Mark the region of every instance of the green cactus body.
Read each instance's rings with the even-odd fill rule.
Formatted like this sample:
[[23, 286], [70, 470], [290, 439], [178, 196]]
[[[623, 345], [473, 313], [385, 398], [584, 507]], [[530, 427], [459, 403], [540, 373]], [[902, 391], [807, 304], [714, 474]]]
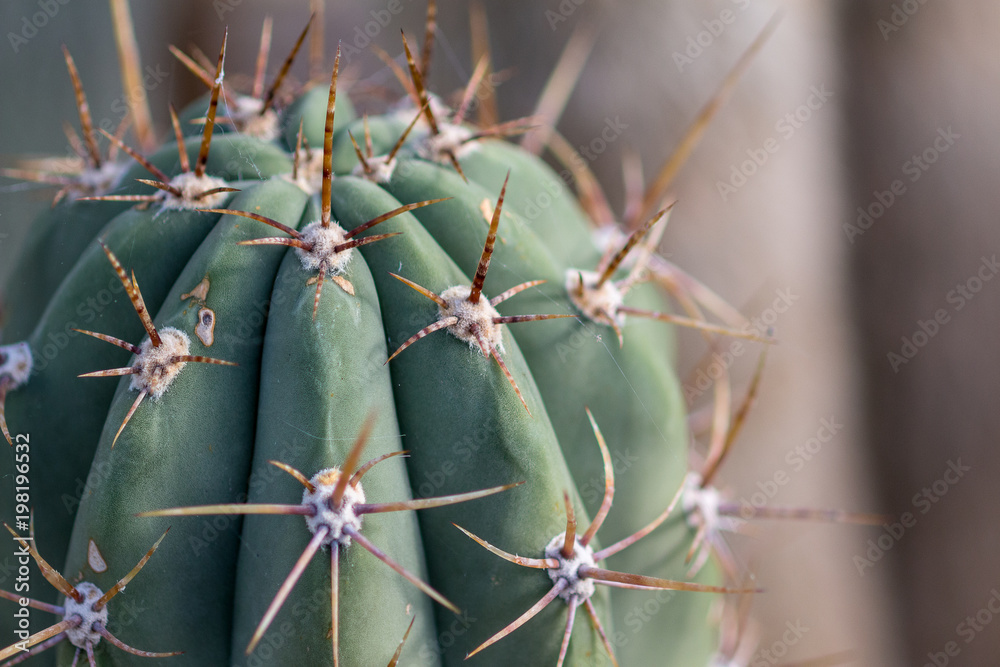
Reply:
[[[610, 665], [606, 642], [624, 664], [705, 664], [717, 635], [706, 616], [712, 595], [594, 587], [620, 571], [683, 581], [693, 531], [677, 516], [634, 547], [596, 556], [663, 515], [688, 469], [684, 406], [672, 364], [673, 338], [666, 324], [630, 319], [617, 331], [580, 313], [566, 286], [579, 271], [594, 271], [601, 258], [585, 216], [558, 173], [502, 140], [478, 140], [458, 157], [468, 183], [448, 165], [421, 159], [430, 132], [418, 123], [396, 155], [395, 172], [364, 178], [350, 134], [375, 166], [412, 124], [416, 108], [371, 117], [366, 129], [344, 95], [334, 105], [327, 88], [309, 87], [278, 116], [275, 135], [263, 141], [226, 127], [214, 139], [206, 171], [241, 191], [179, 210], [153, 201], [148, 208], [123, 210], [124, 203], [72, 202], [46, 213], [7, 292], [18, 312], [3, 333], [27, 339], [36, 365], [28, 383], [7, 383], [6, 420], [13, 432], [32, 434], [38, 549], [75, 586], [88, 582], [107, 592], [140, 555], [157, 543], [156, 554], [127, 588], [135, 612], [109, 616], [107, 629], [128, 645], [147, 651], [184, 651], [170, 665], [332, 665], [334, 646], [342, 666], [386, 664], [407, 631], [401, 665], [554, 665], [563, 649], [567, 666]], [[151, 661], [101, 641], [94, 649], [97, 665], [149, 665]], [[481, 319], [466, 339], [452, 333], [472, 315], [446, 316], [446, 294]], [[336, 177], [320, 192], [313, 172], [325, 139]], [[182, 133], [200, 134], [206, 103], [201, 99], [180, 115]], [[647, 285], [632, 291], [629, 305], [663, 310], [660, 295]], [[174, 144], [149, 159], [168, 175], [182, 169]], [[344, 493], [334, 520], [312, 498], [329, 487]], [[134, 166], [114, 193], [146, 195], [154, 190], [132, 183], [144, 173]], [[123, 277], [133, 271], [156, 327], [136, 316], [138, 287]], [[13, 496], [11, 461], [0, 464], [0, 493]], [[160, 349], [155, 383], [137, 372]], [[302, 259], [324, 244], [338, 247], [321, 262]], [[57, 652], [60, 665], [81, 657], [66, 641]], [[697, 578], [711, 592], [720, 575], [709, 566]], [[334, 486], [368, 460], [379, 462], [346, 485]], [[529, 314], [561, 316], [545, 323], [503, 320]], [[184, 141], [189, 163], [197, 160], [201, 137]], [[75, 376], [118, 368], [121, 380]], [[564, 541], [570, 515], [575, 515], [578, 542]], [[537, 607], [540, 611], [505, 638], [514, 621]], [[368, 229], [374, 220], [410, 203], [413, 207]], [[318, 219], [331, 236], [307, 236]], [[360, 513], [339, 525], [349, 501]], [[107, 259], [114, 254], [124, 269], [117, 277]], [[311, 154], [292, 155], [302, 136]], [[103, 335], [103, 341], [76, 334], [76, 328]], [[514, 296], [505, 291], [540, 280]], [[670, 588], [646, 578], [646, 588]]]

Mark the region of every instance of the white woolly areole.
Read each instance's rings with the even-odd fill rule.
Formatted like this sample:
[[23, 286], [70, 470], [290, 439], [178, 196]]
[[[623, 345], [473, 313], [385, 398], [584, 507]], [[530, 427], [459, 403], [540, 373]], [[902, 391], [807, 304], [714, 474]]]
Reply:
[[479, 303], [474, 304], [467, 301], [471, 291], [471, 286], [456, 286], [447, 289], [439, 295], [448, 305], [444, 307], [439, 307], [440, 318], [457, 317], [459, 321], [447, 328], [450, 333], [464, 342], [468, 343], [471, 348], [482, 352], [481, 344], [488, 349], [492, 347], [500, 353], [504, 352], [502, 341], [502, 325], [493, 322], [493, 318], [501, 317], [499, 312], [492, 306], [487, 298], [481, 293]]
[[111, 191], [118, 183], [122, 174], [126, 171], [128, 164], [120, 162], [106, 162], [97, 168], [87, 168], [78, 175], [78, 189], [82, 194], [91, 195], [102, 195]]
[[[409, 123], [417, 112], [419, 107], [414, 106], [411, 96], [405, 96], [390, 107], [390, 112], [399, 119]], [[451, 117], [453, 112], [448, 106], [438, 95], [428, 92], [427, 95], [428, 101], [428, 105], [435, 119], [441, 119]], [[425, 114], [421, 113], [420, 118], [417, 122], [415, 127], [425, 131], [428, 127]]]
[[553, 582], [557, 584], [561, 581], [565, 581], [566, 585], [558, 595], [569, 604], [578, 605], [594, 595], [596, 588], [593, 580], [584, 578], [579, 575], [580, 566], [586, 565], [596, 567], [596, 563], [592, 547], [581, 545], [577, 539], [574, 544], [574, 553], [571, 558], [567, 558], [562, 555], [561, 550], [565, 541], [565, 531], [553, 538], [545, 549], [545, 557], [558, 560], [559, 567], [546, 570]]
[[279, 133], [279, 117], [273, 107], [261, 114], [264, 102], [254, 97], [238, 95], [228, 109], [228, 117], [232, 122], [237, 131], [266, 142], [276, 139]]
[[566, 271], [565, 287], [571, 301], [578, 310], [592, 320], [598, 323], [610, 326], [617, 326], [620, 330], [624, 325], [624, 315], [618, 313], [618, 308], [623, 306], [624, 296], [611, 279], [607, 280], [598, 289], [597, 284], [600, 277], [596, 272], [574, 269], [570, 269]]
[[302, 147], [298, 152], [298, 165], [296, 178], [292, 179], [289, 173], [283, 176], [296, 185], [307, 194], [312, 195], [321, 191], [323, 176], [323, 150]]
[[328, 273], [332, 275], [339, 275], [344, 272], [352, 256], [353, 247], [337, 252], [335, 247], [347, 241], [346, 232], [337, 222], [331, 221], [329, 227], [323, 227], [321, 221], [315, 221], [306, 226], [302, 231], [303, 240], [311, 249], [294, 248], [302, 263], [303, 268], [309, 271], [319, 270], [321, 264], [325, 264]]
[[324, 547], [336, 542], [338, 545], [346, 547], [350, 545], [352, 539], [344, 531], [346, 526], [360, 533], [362, 522], [362, 516], [356, 512], [356, 506], [365, 502], [365, 497], [360, 482], [356, 487], [350, 484], [346, 486], [340, 505], [332, 508], [332, 498], [337, 482], [342, 474], [338, 467], [321, 470], [310, 481], [315, 490], [305, 489], [302, 504], [313, 508], [316, 513], [312, 516], [306, 516], [306, 524], [314, 535], [322, 528], [328, 528], [328, 533], [323, 542]]
[[176, 362], [173, 358], [190, 354], [190, 339], [184, 332], [172, 327], [167, 327], [158, 331], [162, 345], [153, 348], [151, 339], [146, 338], [140, 346], [140, 353], [132, 367], [140, 369], [138, 373], [132, 375], [130, 388], [135, 391], [146, 390], [151, 398], [158, 399], [163, 395], [187, 362]]
[[719, 509], [723, 499], [719, 490], [715, 486], [702, 487], [702, 476], [695, 472], [688, 472], [684, 479], [681, 500], [681, 505], [689, 525], [696, 528], [705, 525], [708, 531], [712, 532], [737, 530], [741, 523], [737, 518], [720, 515]]
[[417, 149], [420, 156], [426, 159], [445, 164], [450, 164], [449, 152], [457, 158], [474, 151], [480, 146], [478, 141], [470, 140], [473, 135], [473, 131], [465, 126], [443, 123], [439, 125], [439, 135], [428, 135], [419, 142]]
[[106, 628], [109, 614], [107, 604], [98, 611], [93, 608], [95, 602], [104, 594], [97, 586], [89, 582], [82, 582], [74, 586], [84, 597], [83, 602], [77, 602], [70, 596], [65, 601], [65, 609], [64, 620], [78, 618], [82, 621], [77, 627], [67, 629], [65, 633], [71, 644], [79, 648], [85, 648], [89, 644], [93, 647], [101, 641], [102, 637], [94, 628], [97, 623]]
[[359, 163], [353, 170], [352, 175], [377, 183], [382, 184], [388, 183], [392, 178], [397, 162], [397, 158], [388, 159], [388, 155], [366, 158], [367, 163], [372, 172], [370, 173], [365, 171], [364, 166]]
[[172, 178], [169, 185], [181, 191], [182, 196], [178, 197], [171, 192], [161, 191], [161, 204], [164, 209], [186, 210], [202, 208], [216, 208], [222, 205], [229, 193], [223, 192], [203, 197], [199, 196], [204, 192], [218, 188], [226, 187], [227, 183], [222, 179], [205, 174], [199, 177], [193, 172], [184, 172]]
[[33, 357], [27, 341], [0, 347], [0, 379], [6, 377], [11, 379], [12, 383], [9, 388], [14, 389], [26, 383], [30, 376], [33, 365]]

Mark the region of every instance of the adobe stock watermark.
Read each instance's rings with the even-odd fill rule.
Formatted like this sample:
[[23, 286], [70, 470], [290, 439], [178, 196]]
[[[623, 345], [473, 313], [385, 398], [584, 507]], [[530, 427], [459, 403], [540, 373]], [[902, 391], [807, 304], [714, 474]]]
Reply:
[[778, 664], [787, 654], [790, 648], [795, 646], [810, 629], [799, 618], [794, 621], [786, 621], [785, 629], [780, 638], [774, 641], [770, 646], [759, 649], [750, 662], [751, 667], [767, 667]]
[[545, 10], [545, 17], [553, 33], [561, 23], [565, 22], [574, 14], [578, 7], [584, 4], [588, 0], [561, 0], [555, 10], [549, 9]]
[[29, 15], [22, 16], [17, 32], [9, 31], [7, 37], [13, 51], [16, 55], [21, 48], [37, 35], [39, 31], [47, 26], [51, 20], [55, 18], [62, 6], [69, 4], [70, 0], [37, 0], [36, 5], [40, 10]]
[[[736, 21], [737, 14], [733, 9], [723, 8], [715, 18], [702, 20], [701, 24], [704, 29], [694, 34], [687, 35], [683, 51], [676, 51], [672, 52], [672, 58], [679, 72], [683, 73], [684, 67], [691, 64], [703, 54], [705, 50], [712, 46], [719, 37], [726, 31], [727, 27]], [[741, 12], [749, 7], [751, 0], [730, 0]]]
[[[799, 472], [822, 451], [824, 445], [830, 443], [843, 428], [844, 424], [838, 422], [835, 416], [819, 419], [819, 426], [814, 434], [803, 443], [795, 446], [786, 453], [784, 460], [794, 473]], [[752, 519], [756, 510], [765, 507], [792, 478], [786, 468], [778, 468], [770, 478], [757, 482], [757, 490], [748, 497], [740, 498], [740, 518], [747, 520]]]
[[[684, 384], [683, 389], [686, 401], [691, 404], [693, 400], [703, 395], [751, 346], [745, 341], [734, 337], [728, 347], [721, 351], [713, 353], [707, 365], [699, 369], [692, 380]], [[761, 336], [769, 335], [780, 316], [785, 313], [800, 299], [800, 295], [793, 293], [790, 287], [775, 290], [775, 296], [770, 305], [748, 320], [742, 331], [752, 333]]]
[[854, 243], [855, 239], [873, 226], [898, 199], [908, 191], [907, 183], [912, 184], [917, 182], [943, 154], [948, 151], [960, 137], [950, 125], [946, 128], [938, 128], [935, 138], [923, 151], [914, 154], [902, 164], [900, 169], [903, 178], [894, 179], [885, 190], [873, 190], [873, 199], [865, 206], [858, 206], [856, 220], [852, 223], [845, 223], [842, 227], [850, 243]]
[[1000, 270], [1000, 263], [997, 259], [997, 254], [990, 257], [983, 256], [975, 272], [968, 279], [955, 285], [945, 296], [945, 301], [952, 308], [939, 307], [928, 319], [918, 319], [915, 329], [911, 335], [901, 337], [901, 345], [898, 351], [887, 352], [887, 360], [894, 373], [898, 373], [900, 368], [908, 363], [940, 332], [941, 328], [952, 320], [952, 314], [960, 311], [973, 300], [983, 287], [995, 277]]
[[[1000, 590], [992, 587], [989, 597], [983, 606], [974, 615], [970, 615], [956, 625], [955, 632], [963, 641], [965, 645], [972, 643], [980, 633], [984, 632], [1000, 612]], [[945, 667], [951, 663], [951, 659], [961, 654], [961, 647], [958, 641], [952, 640], [945, 643], [941, 651], [932, 651], [927, 653], [927, 660], [922, 667]]]
[[911, 503], [916, 512], [907, 511], [901, 514], [897, 522], [883, 524], [882, 533], [876, 538], [870, 538], [867, 542], [867, 548], [863, 555], [857, 553], [853, 558], [853, 562], [861, 577], [878, 562], [905, 536], [906, 532], [916, 526], [920, 516], [927, 514], [937, 503], [941, 501], [951, 488], [962, 480], [965, 474], [971, 471], [971, 467], [962, 464], [960, 457], [947, 461], [947, 466], [941, 477], [923, 488], [911, 498]]
[[774, 126], [776, 136], [768, 137], [759, 147], [746, 149], [745, 153], [747, 158], [737, 163], [731, 164], [729, 178], [725, 181], [717, 180], [716, 187], [723, 202], [745, 185], [781, 148], [784, 142], [788, 141], [825, 106], [834, 95], [824, 84], [810, 86], [808, 95], [800, 105], [777, 120]]
[[891, 34], [898, 31], [907, 23], [910, 18], [916, 14], [928, 0], [904, 0], [900, 3], [895, 3], [891, 4], [892, 10], [888, 18], [881, 18], [875, 23], [887, 43]]

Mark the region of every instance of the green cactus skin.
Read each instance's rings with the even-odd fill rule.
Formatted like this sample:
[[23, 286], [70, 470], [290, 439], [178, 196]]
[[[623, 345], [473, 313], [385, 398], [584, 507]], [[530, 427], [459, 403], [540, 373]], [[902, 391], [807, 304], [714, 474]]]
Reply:
[[[243, 654], [279, 587], [311, 538], [301, 516], [136, 517], [154, 510], [226, 503], [301, 503], [301, 484], [268, 462], [290, 465], [307, 476], [343, 463], [368, 417], [376, 415], [365, 459], [409, 450], [374, 467], [363, 480], [367, 503], [397, 502], [523, 483], [502, 493], [455, 505], [366, 517], [364, 536], [463, 610], [457, 617], [354, 544], [341, 552], [337, 584], [341, 665], [384, 664], [407, 632], [402, 665], [552, 665], [560, 650], [568, 607], [559, 599], [499, 643], [465, 657], [553, 589], [548, 573], [507, 563], [463, 534], [456, 525], [509, 552], [536, 559], [566, 527], [565, 493], [583, 530], [602, 502], [604, 470], [584, 408], [593, 411], [617, 465], [615, 501], [599, 539], [610, 545], [645, 526], [668, 505], [688, 468], [684, 407], [670, 362], [673, 339], [665, 324], [628, 320], [621, 349], [612, 329], [580, 317], [503, 327], [503, 356], [525, 404], [495, 362], [447, 332], [432, 333], [385, 364], [389, 352], [438, 319], [437, 306], [389, 274], [397, 274], [436, 293], [472, 282], [502, 182], [508, 194], [483, 295], [494, 296], [524, 281], [547, 280], [499, 306], [503, 316], [529, 313], [578, 314], [564, 290], [568, 269], [593, 270], [600, 257], [584, 215], [559, 176], [537, 159], [502, 141], [482, 141], [460, 157], [468, 182], [449, 168], [416, 158], [428, 132], [418, 126], [407, 140], [392, 178], [379, 185], [351, 175], [358, 163], [348, 132], [361, 142], [365, 128], [343, 95], [336, 112], [331, 200], [334, 219], [348, 231], [403, 204], [450, 198], [382, 222], [378, 234], [402, 234], [357, 249], [343, 276], [328, 280], [316, 304], [315, 271], [305, 270], [294, 249], [237, 246], [272, 232], [243, 216], [152, 208], [115, 214], [121, 205], [93, 202], [94, 215], [75, 215], [89, 201], [60, 205], [40, 227], [10, 293], [9, 303], [46, 302], [45, 313], [20, 312], [4, 332], [25, 336], [42, 363], [29, 383], [9, 393], [6, 416], [13, 432], [31, 432], [36, 471], [33, 493], [43, 553], [67, 553], [64, 572], [71, 582], [91, 581], [105, 590], [171, 526], [151, 565], [127, 589], [141, 611], [109, 625], [130, 646], [186, 653], [169, 659], [176, 665], [330, 665], [331, 581], [328, 547], [308, 565], [253, 654]], [[241, 188], [225, 205], [301, 228], [318, 217], [320, 197], [290, 182], [291, 152], [302, 134], [313, 150], [324, 143], [328, 90], [311, 87], [284, 111], [273, 143], [222, 130], [213, 143], [208, 170]], [[174, 326], [191, 336], [191, 353], [238, 363], [237, 367], [188, 363], [161, 399], [143, 401], [111, 447], [136, 395], [130, 377], [77, 380], [74, 375], [128, 364], [125, 350], [77, 335], [52, 360], [44, 357], [51, 336], [74, 326], [136, 342], [145, 331], [121, 290], [91, 320], [80, 314], [78, 304], [115, 281], [95, 234], [135, 272], [158, 328]], [[717, 642], [706, 612], [714, 596], [598, 589], [592, 600], [621, 664], [704, 664]], [[639, 544], [609, 558], [609, 569], [683, 581], [692, 531], [676, 516]], [[580, 613], [564, 664], [596, 667], [610, 663], [602, 640]], [[416, 109], [370, 118], [368, 125], [376, 155], [389, 150], [413, 119]], [[58, 264], [75, 265], [60, 285], [30, 280], [29, 263], [58, 239]], [[100, 665], [152, 664], [101, 642], [95, 651]], [[204, 307], [214, 311], [214, 339], [209, 347], [193, 335]], [[630, 294], [630, 304], [662, 310], [658, 294], [646, 285]], [[168, 145], [150, 159], [169, 174], [178, 171], [176, 147]], [[130, 182], [144, 173], [134, 166], [122, 180], [122, 192], [150, 192]], [[97, 572], [88, 558], [91, 542], [110, 567]], [[180, 115], [185, 121], [205, 114], [201, 100]], [[696, 579], [714, 585], [720, 576], [709, 566]], [[58, 649], [59, 664], [73, 662], [73, 646]], [[655, 594], [657, 612], [634, 615]], [[190, 295], [206, 276], [211, 280], [207, 295]], [[0, 492], [12, 494], [3, 461]], [[72, 235], [61, 232], [71, 220], [85, 222]], [[193, 157], [202, 141], [192, 136], [185, 147]], [[31, 270], [61, 276], [44, 262]], [[34, 661], [49, 665], [56, 651]]]

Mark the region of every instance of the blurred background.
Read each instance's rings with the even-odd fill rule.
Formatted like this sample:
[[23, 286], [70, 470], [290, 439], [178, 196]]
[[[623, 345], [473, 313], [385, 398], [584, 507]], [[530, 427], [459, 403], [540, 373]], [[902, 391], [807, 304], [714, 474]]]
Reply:
[[[720, 479], [737, 502], [763, 492], [769, 505], [883, 512], [895, 516], [888, 528], [763, 521], [733, 542], [767, 591], [754, 602], [761, 646], [751, 664], [790, 664], [835, 655], [854, 665], [987, 665], [1000, 656], [1000, 633], [990, 624], [1000, 600], [1000, 530], [993, 514], [1000, 506], [997, 388], [1000, 252], [1000, 60], [997, 49], [1000, 6], [992, 2], [861, 1], [691, 0], [484, 0], [502, 120], [530, 114], [570, 36], [589, 33], [592, 45], [558, 128], [573, 145], [592, 148], [590, 163], [618, 212], [623, 205], [622, 162], [626, 151], [637, 150], [650, 179], [735, 62], [776, 11], [782, 22], [711, 125], [672, 189], [679, 200], [662, 243], [662, 252], [747, 314], [773, 326], [781, 343], [770, 352], [759, 401]], [[121, 120], [124, 100], [106, 3], [11, 0], [0, 5], [0, 82], [0, 162], [10, 167], [20, 155], [68, 154], [61, 123], [76, 123], [72, 92], [59, 47], [65, 43], [77, 61], [95, 119]], [[145, 78], [159, 134], [167, 132], [166, 103], [181, 107], [204, 89], [168, 52], [167, 43], [216, 53], [225, 24], [231, 29], [226, 73], [251, 73], [263, 16], [275, 16], [271, 73], [308, 18], [307, 2], [178, 1], [133, 3]], [[328, 53], [337, 39], [358, 48], [347, 60], [359, 89], [393, 81], [361, 37], [376, 18], [390, 16], [369, 38], [393, 55], [400, 53], [399, 29], [420, 40], [426, 4], [412, 0], [329, 1], [324, 21]], [[441, 0], [431, 89], [450, 92], [462, 86], [471, 72], [470, 3]], [[0, 283], [35, 213], [48, 206], [53, 190], [0, 181]], [[681, 331], [680, 368], [690, 387], [707, 350], [699, 335]], [[730, 362], [739, 394], [757, 362], [753, 351]], [[310, 75], [302, 56], [292, 73], [300, 82]], [[711, 400], [711, 390], [693, 401], [696, 409]], [[789, 643], [788, 624], [804, 629]]]

